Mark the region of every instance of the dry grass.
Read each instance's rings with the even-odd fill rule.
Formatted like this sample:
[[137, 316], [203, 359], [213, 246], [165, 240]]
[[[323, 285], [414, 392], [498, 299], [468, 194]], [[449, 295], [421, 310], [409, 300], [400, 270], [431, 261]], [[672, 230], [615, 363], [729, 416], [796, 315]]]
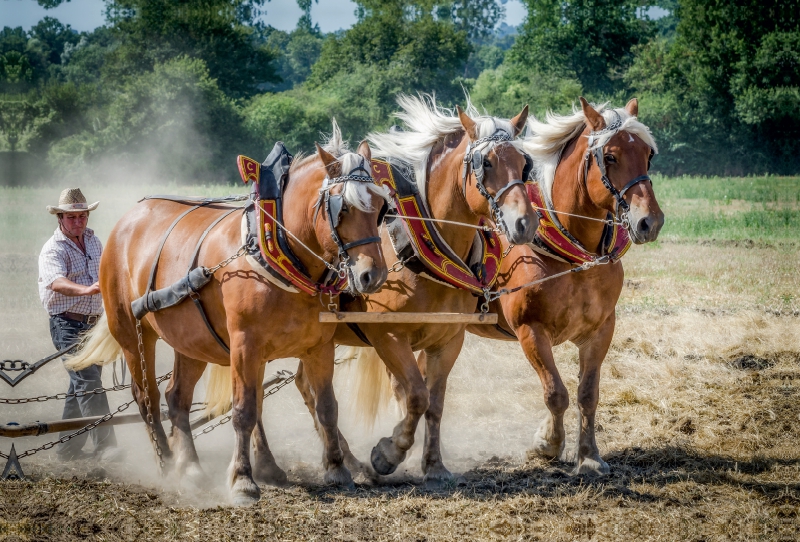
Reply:
[[[145, 431], [136, 425], [118, 429], [118, 438], [130, 453], [127, 464], [101, 467], [89, 463], [56, 464], [41, 453], [22, 461], [32, 481], [0, 483], [0, 540], [134, 539], [429, 540], [472, 539], [575, 540], [794, 540], [798, 529], [798, 447], [800, 356], [798, 305], [800, 250], [793, 244], [688, 242], [636, 247], [625, 257], [627, 281], [619, 307], [617, 333], [603, 368], [598, 423], [598, 443], [613, 472], [605, 478], [572, 477], [569, 459], [575, 444], [577, 418], [573, 407], [566, 419], [568, 438], [565, 462], [527, 458], [526, 450], [545, 411], [538, 380], [516, 344], [469, 339], [451, 377], [443, 424], [445, 464], [462, 476], [447, 490], [428, 490], [421, 482], [418, 445], [386, 486], [359, 484], [355, 492], [334, 491], [319, 485], [321, 448], [299, 394], [290, 387], [265, 403], [265, 419], [274, 453], [294, 484], [286, 489], [267, 488], [259, 505], [243, 510], [227, 508], [223, 478], [232, 447], [230, 424], [197, 441], [203, 465], [220, 487], [203, 494], [180, 488], [175, 480], [158, 481]], [[36, 262], [32, 248], [6, 236], [0, 261], [0, 352], [3, 358], [37, 359], [51, 351], [44, 312], [38, 304], [35, 286]], [[358, 426], [349, 408], [350, 378], [344, 365], [335, 376], [343, 429], [358, 456], [365, 460], [378, 437], [388, 435], [396, 415], [387, 411], [370, 432]], [[62, 392], [67, 378], [56, 362], [10, 392], [3, 386], [3, 397]], [[1, 422], [59, 418], [59, 403], [2, 408]], [[569, 344], [556, 347], [556, 360], [573, 398], [577, 384], [577, 350]], [[170, 367], [170, 351], [159, 345], [159, 374]], [[16, 441], [19, 450], [44, 443], [42, 438]], [[131, 203], [123, 197], [109, 208], [109, 217]], [[33, 228], [41, 235], [52, 229], [44, 220]], [[99, 230], [107, 232], [108, 222], [93, 215]], [[7, 452], [11, 442], [2, 439], [0, 450]], [[112, 397], [112, 408], [128, 396]], [[275, 366], [294, 368], [291, 359]]]

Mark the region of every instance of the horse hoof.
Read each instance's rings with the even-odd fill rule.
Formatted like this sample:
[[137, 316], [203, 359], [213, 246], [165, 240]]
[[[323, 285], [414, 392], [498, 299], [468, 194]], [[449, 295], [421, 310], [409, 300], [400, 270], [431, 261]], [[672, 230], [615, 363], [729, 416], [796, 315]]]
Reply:
[[354, 490], [355, 486], [350, 471], [343, 465], [342, 465], [328, 469], [323, 478], [324, 483], [328, 485], [333, 485], [346, 490]]
[[447, 489], [455, 487], [455, 478], [451, 472], [440, 463], [436, 465], [425, 469], [425, 473], [423, 481], [427, 489]]
[[560, 458], [563, 452], [565, 445], [565, 440], [555, 443], [548, 441], [542, 434], [541, 436], [538, 431], [534, 438], [533, 446], [528, 453], [535, 456], [551, 460]]
[[603, 476], [610, 473], [610, 467], [603, 459], [598, 456], [594, 458], [584, 458], [578, 462], [575, 472], [576, 475], [592, 475]]
[[376, 472], [380, 475], [386, 476], [393, 473], [397, 467], [405, 458], [405, 452], [399, 452], [390, 438], [382, 438], [379, 442], [373, 449], [371, 453], [371, 463]]
[[271, 486], [282, 487], [288, 484], [288, 478], [286, 472], [281, 469], [276, 465], [272, 465], [259, 467], [254, 470], [254, 478], [260, 482]]
[[245, 506], [249, 506], [258, 502], [260, 498], [260, 491], [257, 485], [252, 480], [240, 478], [231, 489], [231, 500], [233, 505], [238, 507]]

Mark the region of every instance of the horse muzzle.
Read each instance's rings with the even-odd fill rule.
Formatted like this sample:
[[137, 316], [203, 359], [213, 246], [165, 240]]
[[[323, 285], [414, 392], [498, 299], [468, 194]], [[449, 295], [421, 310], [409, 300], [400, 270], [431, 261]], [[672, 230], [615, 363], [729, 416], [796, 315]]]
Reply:
[[508, 241], [512, 244], [521, 245], [532, 242], [539, 224], [537, 215], [534, 213], [521, 214], [515, 209], [508, 210], [501, 207], [503, 215], [502, 219], [505, 224]]
[[[384, 266], [378, 266], [369, 258], [359, 258], [357, 262], [350, 267], [349, 272], [349, 279], [353, 290], [361, 294], [368, 294], [373, 293], [379, 290], [386, 280], [388, 276], [388, 269]], [[369, 263], [365, 262], [361, 263], [363, 259], [371, 261]]]
[[637, 244], [642, 244], [654, 241], [656, 240], [665, 221], [663, 212], [651, 213], [643, 215], [638, 215], [632, 207], [630, 214], [630, 231], [633, 242]]

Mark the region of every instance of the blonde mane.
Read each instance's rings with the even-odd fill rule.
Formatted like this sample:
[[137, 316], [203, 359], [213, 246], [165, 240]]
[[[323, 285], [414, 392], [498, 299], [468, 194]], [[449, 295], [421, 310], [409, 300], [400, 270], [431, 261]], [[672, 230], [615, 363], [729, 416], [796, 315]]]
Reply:
[[[332, 123], [332, 132], [321, 147], [337, 158], [341, 166], [342, 174], [345, 174], [360, 166], [371, 172], [371, 164], [361, 155], [351, 151], [347, 141], [343, 140], [341, 131], [334, 117]], [[388, 202], [390, 198], [388, 189], [373, 183], [355, 182], [344, 182], [343, 196], [345, 201], [361, 211], [370, 212], [374, 210], [370, 194], [376, 194]]]
[[[415, 96], [399, 94], [396, 101], [402, 110], [395, 115], [405, 124], [404, 131], [394, 131], [386, 133], [369, 133], [367, 138], [372, 148], [373, 156], [385, 158], [390, 157], [399, 159], [411, 164], [415, 174], [415, 180], [423, 198], [427, 203], [426, 190], [426, 168], [429, 155], [435, 144], [447, 136], [464, 130], [455, 110], [437, 106], [434, 95], [422, 94]], [[480, 114], [467, 97], [467, 105], [465, 112], [476, 122], [479, 138], [491, 136], [498, 130], [506, 131], [512, 139], [516, 131], [510, 121]], [[513, 140], [512, 145], [521, 150], [521, 143]]]
[[[532, 116], [527, 121], [529, 133], [522, 141], [522, 147], [534, 160], [536, 177], [541, 185], [546, 199], [551, 201], [553, 183], [556, 169], [565, 146], [585, 129], [586, 122], [585, 115], [581, 109], [573, 105], [573, 113], [569, 115], [558, 115], [548, 110], [545, 123]], [[597, 109], [603, 116], [607, 125], [616, 120], [615, 111], [623, 123], [618, 131], [625, 131], [639, 137], [657, 153], [657, 146], [648, 127], [641, 123], [624, 108], [607, 109], [604, 104]], [[593, 148], [605, 146], [615, 132], [609, 132], [600, 136], [594, 143]]]

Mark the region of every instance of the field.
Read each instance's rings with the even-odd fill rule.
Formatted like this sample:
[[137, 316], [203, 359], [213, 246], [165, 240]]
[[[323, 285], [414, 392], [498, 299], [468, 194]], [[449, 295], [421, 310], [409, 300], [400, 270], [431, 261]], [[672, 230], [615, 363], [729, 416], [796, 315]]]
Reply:
[[[61, 465], [45, 451], [21, 461], [29, 481], [0, 483], [0, 540], [134, 539], [471, 540], [796, 540], [800, 530], [800, 450], [798, 446], [800, 359], [800, 178], [655, 178], [656, 193], [668, 219], [658, 242], [633, 248], [625, 257], [626, 279], [614, 342], [603, 367], [597, 441], [613, 472], [604, 478], [571, 476], [577, 417], [573, 406], [567, 419], [568, 442], [564, 461], [548, 462], [527, 456], [526, 450], [545, 411], [539, 381], [517, 345], [469, 338], [451, 377], [442, 425], [445, 463], [460, 476], [449, 490], [429, 490], [421, 482], [419, 445], [384, 486], [358, 483], [355, 492], [336, 491], [321, 485], [321, 448], [298, 392], [292, 385], [265, 401], [265, 418], [271, 448], [292, 482], [288, 488], [266, 488], [258, 505], [243, 510], [228, 507], [224, 480], [234, 438], [229, 424], [196, 441], [203, 465], [218, 487], [202, 494], [180, 486], [175, 479], [160, 480], [143, 425], [117, 427], [117, 435], [128, 456], [123, 464], [99, 465], [84, 461]], [[36, 288], [37, 252], [56, 226], [43, 207], [58, 200], [59, 188], [0, 189], [0, 357], [33, 361], [53, 352]], [[91, 201], [102, 201], [89, 223], [104, 240], [116, 219], [142, 195], [152, 193], [220, 195], [244, 190], [240, 187], [112, 186], [86, 183], [82, 188]], [[350, 406], [348, 365], [342, 364], [335, 375], [341, 427], [359, 457], [365, 460], [379, 437], [388, 435], [397, 413], [388, 408], [371, 430], [360, 426]], [[67, 377], [57, 360], [14, 389], [0, 384], [0, 397], [23, 397], [66, 391]], [[0, 423], [60, 419], [60, 401], [1, 407]], [[577, 384], [577, 350], [569, 344], [556, 348], [558, 366], [573, 398]], [[159, 344], [158, 374], [170, 370], [171, 349]], [[18, 452], [42, 444], [52, 436], [15, 440]], [[278, 360], [267, 370], [296, 369], [294, 360]], [[112, 408], [130, 399], [125, 391], [110, 395]], [[0, 451], [7, 454], [12, 441], [0, 438]], [[110, 366], [103, 379], [111, 384]]]

